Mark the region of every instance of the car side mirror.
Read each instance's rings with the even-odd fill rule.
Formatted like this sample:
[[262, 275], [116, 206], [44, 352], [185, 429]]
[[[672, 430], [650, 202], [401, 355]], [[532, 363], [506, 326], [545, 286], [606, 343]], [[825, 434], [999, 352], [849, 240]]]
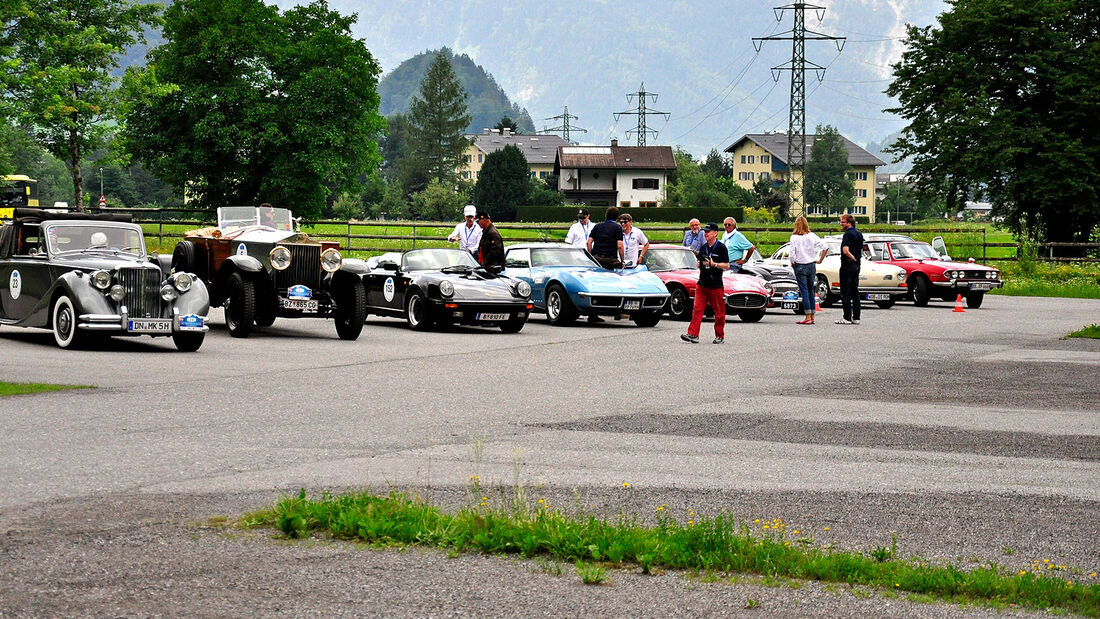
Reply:
[[395, 262], [384, 261], [386, 262], [381, 262], [377, 265], [379, 269], [387, 271], [398, 271], [398, 266]]

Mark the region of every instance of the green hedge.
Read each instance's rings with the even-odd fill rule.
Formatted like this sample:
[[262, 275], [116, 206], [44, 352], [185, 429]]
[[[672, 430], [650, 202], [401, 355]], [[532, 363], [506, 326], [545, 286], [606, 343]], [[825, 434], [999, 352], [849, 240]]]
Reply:
[[[739, 221], [743, 220], [744, 212], [742, 207], [729, 208], [677, 208], [659, 207], [657, 208], [619, 208], [620, 213], [630, 213], [635, 222], [682, 222], [686, 224], [692, 218], [698, 218], [704, 225], [709, 222], [721, 223], [724, 218], [732, 216]], [[517, 206], [516, 222], [567, 222], [575, 220], [579, 208], [588, 208], [593, 221], [602, 221], [607, 207], [586, 207], [582, 205], [572, 205], [568, 206]]]
[[[837, 223], [839, 219], [839, 215], [834, 216], [816, 217], [807, 217], [807, 221], [811, 226], [815, 224], [833, 224]], [[870, 223], [869, 216], [855, 216], [857, 226], [862, 225], [869, 225]]]

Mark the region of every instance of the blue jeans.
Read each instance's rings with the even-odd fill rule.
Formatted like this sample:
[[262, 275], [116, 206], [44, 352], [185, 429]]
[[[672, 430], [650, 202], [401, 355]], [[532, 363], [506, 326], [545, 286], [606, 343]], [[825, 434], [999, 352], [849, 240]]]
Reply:
[[813, 297], [816, 277], [816, 264], [812, 262], [803, 264], [795, 263], [793, 265], [794, 275], [799, 288], [803, 303], [803, 308], [806, 314], [813, 313], [815, 308], [814, 295]]

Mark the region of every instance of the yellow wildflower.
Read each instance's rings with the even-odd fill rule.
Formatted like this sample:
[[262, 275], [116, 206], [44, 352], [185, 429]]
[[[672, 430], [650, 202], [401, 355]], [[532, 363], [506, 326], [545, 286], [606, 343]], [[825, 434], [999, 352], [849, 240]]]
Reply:
[[630, 487], [630, 483], [628, 482], [623, 482], [622, 487], [627, 488], [625, 487]]

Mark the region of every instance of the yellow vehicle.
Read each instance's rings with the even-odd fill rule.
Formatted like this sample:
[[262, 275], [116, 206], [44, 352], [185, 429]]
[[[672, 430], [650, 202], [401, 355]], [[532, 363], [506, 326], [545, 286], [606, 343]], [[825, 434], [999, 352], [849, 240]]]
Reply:
[[38, 207], [39, 203], [37, 185], [37, 181], [24, 175], [6, 175], [0, 178], [0, 207]]

